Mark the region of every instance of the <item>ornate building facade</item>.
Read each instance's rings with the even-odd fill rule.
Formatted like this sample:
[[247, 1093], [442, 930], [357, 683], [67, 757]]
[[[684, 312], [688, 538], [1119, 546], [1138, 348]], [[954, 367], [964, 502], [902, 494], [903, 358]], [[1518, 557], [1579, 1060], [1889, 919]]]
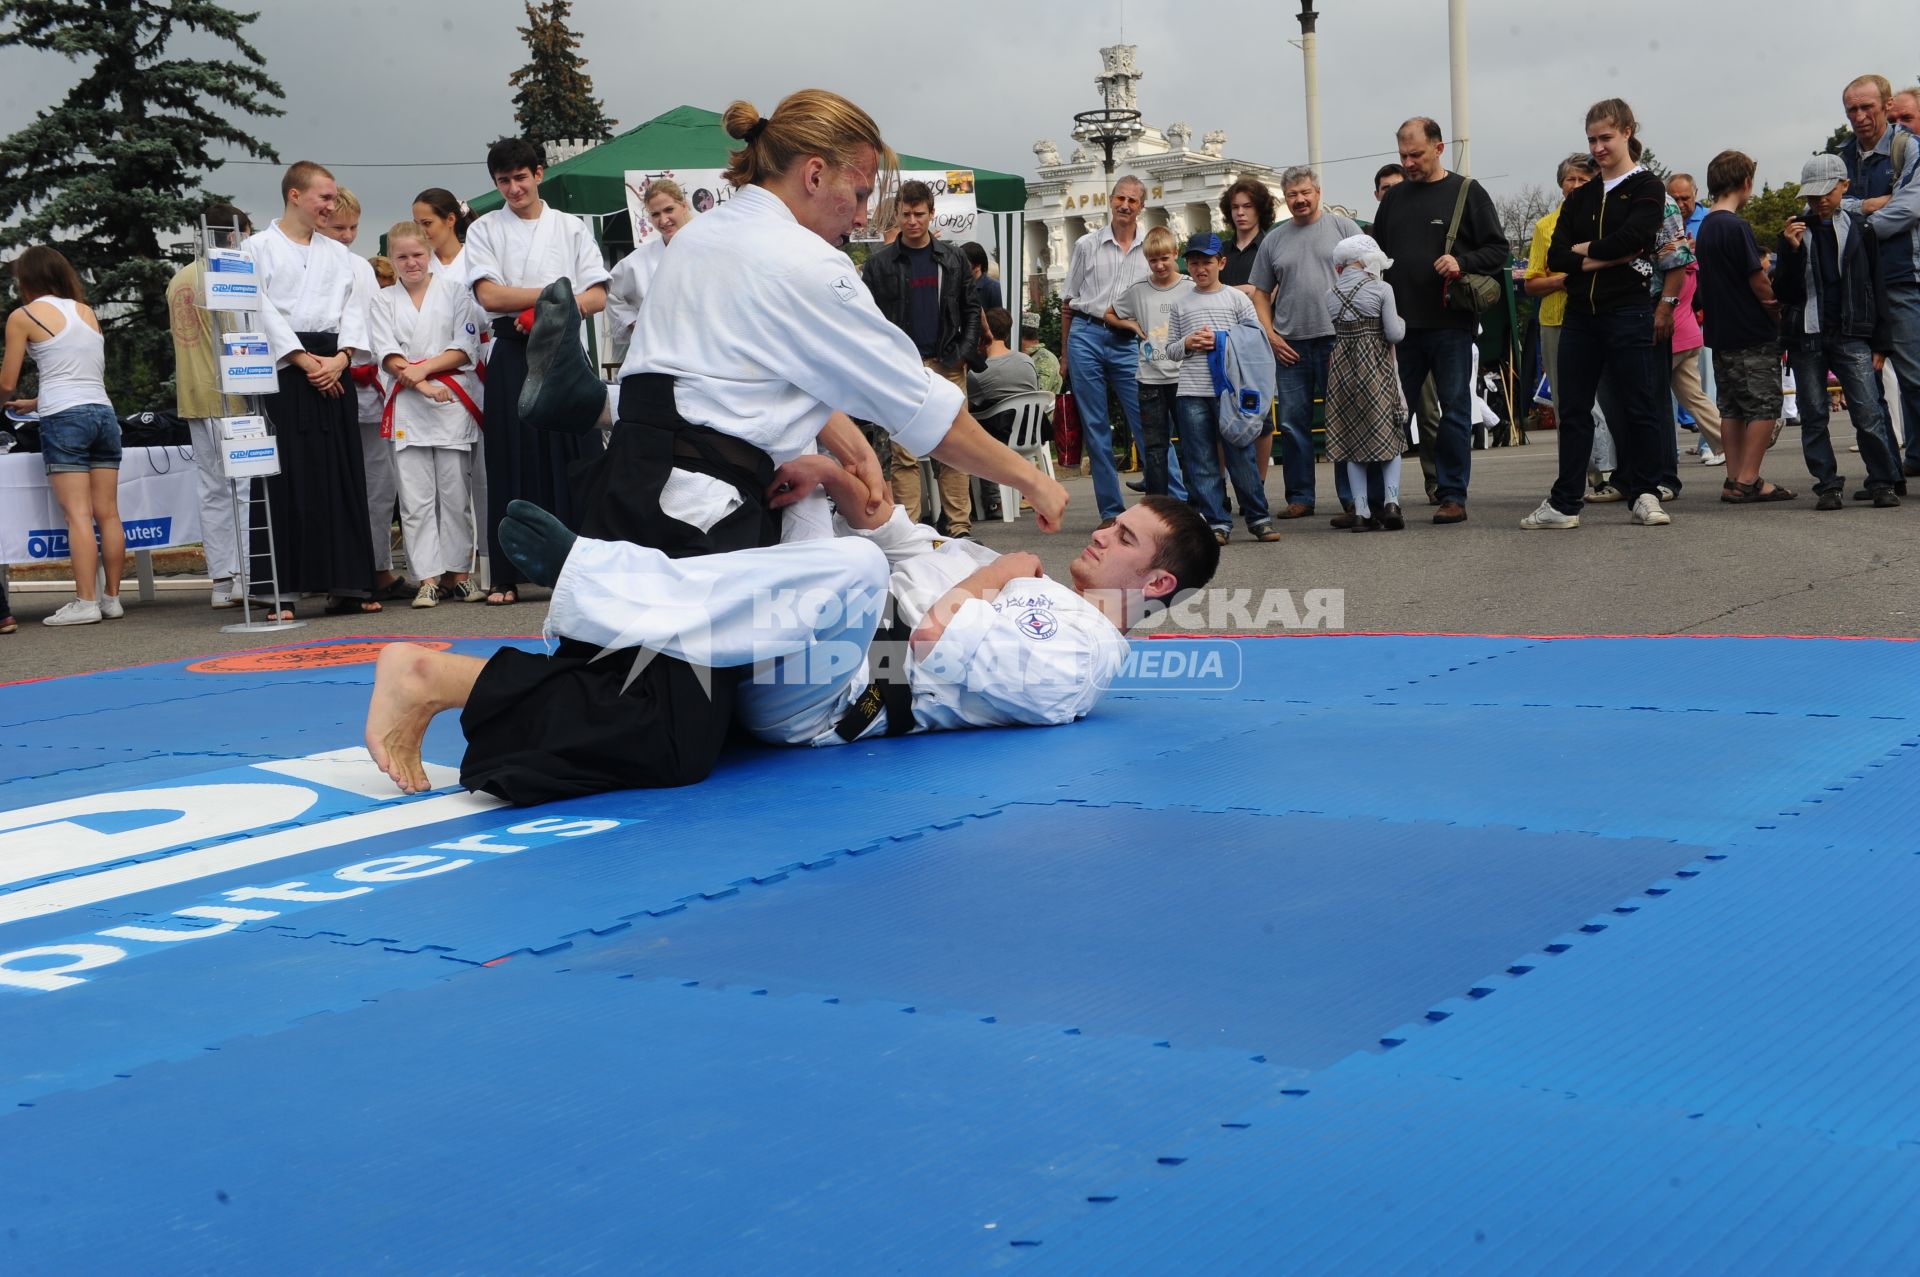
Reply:
[[[1104, 149], [1081, 128], [1078, 141], [1065, 159], [1052, 139], [1034, 143], [1039, 176], [1029, 181], [1025, 220], [1025, 265], [1031, 288], [1044, 279], [1047, 290], [1059, 291], [1075, 241], [1107, 224], [1106, 196], [1113, 183], [1130, 174], [1145, 184], [1147, 195], [1141, 221], [1143, 229], [1164, 225], [1182, 241], [1193, 232], [1211, 229], [1225, 237], [1230, 231], [1218, 208], [1221, 195], [1242, 175], [1264, 181], [1279, 202], [1281, 169], [1226, 156], [1227, 131], [1218, 128], [1200, 135], [1196, 149], [1193, 128], [1183, 121], [1157, 128], [1141, 123], [1120, 131], [1130, 134], [1115, 146], [1115, 173], [1110, 180], [1104, 170]], [[1100, 49], [1103, 68], [1093, 81], [1109, 111], [1137, 111], [1137, 82], [1144, 76], [1135, 63], [1136, 46], [1118, 45]]]

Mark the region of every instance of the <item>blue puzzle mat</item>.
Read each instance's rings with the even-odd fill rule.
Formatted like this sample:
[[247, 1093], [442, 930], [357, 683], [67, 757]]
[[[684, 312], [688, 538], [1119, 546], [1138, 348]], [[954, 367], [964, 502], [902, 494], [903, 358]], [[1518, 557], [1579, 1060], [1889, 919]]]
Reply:
[[444, 715], [427, 738], [434, 793], [398, 796], [364, 757], [359, 734], [377, 641], [344, 640], [0, 688], [0, 1272], [681, 1273], [1046, 1272], [1904, 1273], [1920, 1247], [1920, 1105], [1910, 1074], [1920, 1035], [1912, 919], [1920, 905], [1920, 843], [1910, 831], [1920, 748], [1920, 646], [1897, 641], [1320, 637], [1238, 641], [1227, 680], [1130, 677], [1089, 719], [1066, 728], [925, 735], [824, 751], [737, 746], [707, 784], [518, 809], [457, 791], [458, 724]]

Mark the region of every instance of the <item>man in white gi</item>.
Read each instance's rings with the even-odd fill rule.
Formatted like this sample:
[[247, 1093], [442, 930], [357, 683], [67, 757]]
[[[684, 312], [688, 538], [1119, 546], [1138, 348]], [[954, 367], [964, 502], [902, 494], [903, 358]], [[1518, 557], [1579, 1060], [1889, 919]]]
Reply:
[[[1184, 502], [1152, 495], [1094, 534], [1063, 582], [1047, 577], [1031, 553], [997, 554], [971, 541], [944, 540], [896, 506], [868, 513], [860, 481], [830, 459], [814, 455], [781, 467], [772, 500], [796, 500], [822, 485], [838, 509], [839, 536], [677, 560], [644, 546], [574, 537], [545, 513], [521, 503], [511, 507], [501, 534], [531, 577], [555, 580], [550, 625], [557, 634], [610, 651], [638, 648], [707, 669], [754, 668], [740, 684], [736, 710], [741, 724], [767, 742], [826, 746], [874, 736], [965, 727], [1062, 724], [1089, 713], [1121, 670], [1129, 649], [1123, 633], [1157, 603], [1206, 584], [1218, 564], [1219, 550], [1208, 526]], [[425, 732], [437, 712], [465, 707], [489, 667], [479, 659], [393, 643], [381, 651], [365, 733], [375, 762], [407, 793], [429, 788], [419, 754]], [[683, 783], [663, 733], [658, 784]], [[905, 646], [883, 655], [888, 639]], [[881, 624], [891, 599], [891, 624]]]
[[[264, 409], [275, 430], [281, 470], [262, 482], [271, 499], [273, 560], [277, 575], [270, 619], [292, 619], [295, 600], [303, 593], [327, 592], [329, 613], [381, 611], [372, 596], [373, 573], [364, 466], [348, 372], [354, 354], [370, 347], [368, 298], [356, 284], [353, 255], [320, 230], [332, 217], [337, 190], [333, 177], [323, 166], [302, 160], [289, 167], [280, 183], [285, 200], [283, 216], [245, 242], [256, 268], [259, 293], [258, 320], [279, 375], [278, 391], [265, 397]], [[267, 528], [253, 526], [252, 589], [266, 594]]]
[[[604, 308], [609, 273], [590, 231], [580, 218], [549, 207], [539, 195], [545, 164], [544, 149], [524, 138], [495, 141], [487, 153], [488, 169], [506, 205], [477, 219], [468, 230], [464, 258], [473, 295], [491, 323], [494, 341], [489, 361], [483, 438], [490, 505], [501, 510], [512, 499], [526, 499], [556, 512], [570, 524], [577, 518], [568, 480], [568, 467], [599, 452], [599, 437], [595, 432], [561, 433], [528, 428], [520, 419], [519, 400], [527, 372], [527, 353], [534, 307], [542, 289], [561, 277], [569, 280], [580, 315], [588, 318]], [[487, 518], [492, 586], [487, 603], [502, 606], [519, 601], [513, 565], [500, 549]], [[563, 337], [578, 338], [578, 328]]]

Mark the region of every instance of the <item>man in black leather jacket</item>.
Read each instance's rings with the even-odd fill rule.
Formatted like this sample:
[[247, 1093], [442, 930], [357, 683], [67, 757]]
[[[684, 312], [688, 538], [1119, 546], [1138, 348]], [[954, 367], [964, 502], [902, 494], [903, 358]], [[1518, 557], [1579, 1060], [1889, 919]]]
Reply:
[[[861, 275], [881, 312], [914, 342], [929, 370], [966, 390], [967, 367], [975, 361], [982, 326], [971, 266], [960, 250], [931, 236], [934, 201], [931, 189], [922, 181], [903, 182], [897, 202], [899, 237], [871, 254]], [[940, 505], [949, 535], [959, 537], [970, 535], [971, 513], [968, 475], [935, 460]], [[895, 500], [918, 519], [922, 501], [920, 459], [894, 443], [892, 447], [892, 486]]]

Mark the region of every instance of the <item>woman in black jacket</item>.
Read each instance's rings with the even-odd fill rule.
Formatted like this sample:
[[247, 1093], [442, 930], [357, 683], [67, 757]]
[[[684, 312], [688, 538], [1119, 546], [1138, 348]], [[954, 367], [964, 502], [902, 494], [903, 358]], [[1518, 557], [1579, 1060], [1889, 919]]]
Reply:
[[1548, 269], [1569, 275], [1560, 354], [1562, 413], [1558, 431], [1559, 474], [1547, 500], [1521, 523], [1527, 529], [1569, 529], [1579, 526], [1593, 433], [1592, 408], [1603, 375], [1619, 398], [1618, 421], [1609, 415], [1619, 458], [1614, 480], [1632, 503], [1632, 522], [1653, 527], [1670, 523], [1656, 492], [1661, 439], [1652, 395], [1654, 344], [1653, 307], [1649, 285], [1667, 194], [1660, 178], [1637, 163], [1643, 149], [1632, 109], [1621, 99], [1608, 99], [1592, 106], [1585, 117], [1589, 152], [1599, 166], [1599, 177], [1571, 193], [1563, 205], [1547, 255]]

